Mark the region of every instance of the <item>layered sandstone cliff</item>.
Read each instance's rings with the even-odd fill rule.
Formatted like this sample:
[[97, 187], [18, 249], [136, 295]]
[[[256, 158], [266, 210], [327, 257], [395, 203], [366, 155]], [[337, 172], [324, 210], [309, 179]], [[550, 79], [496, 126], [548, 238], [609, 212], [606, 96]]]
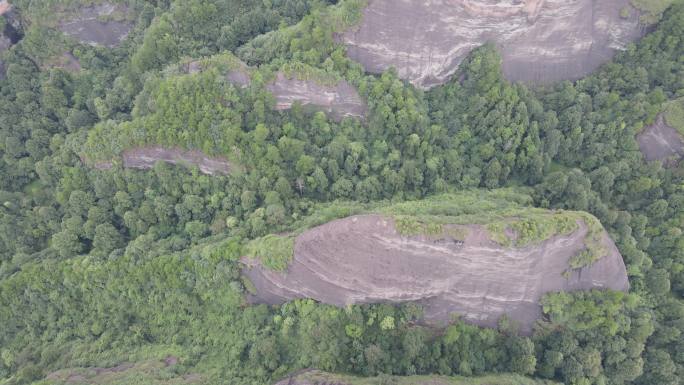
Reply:
[[579, 223], [576, 231], [566, 235], [556, 235], [540, 243], [523, 247], [503, 246], [493, 241], [482, 225], [461, 225], [453, 227], [449, 232], [463, 234], [462, 239], [446, 236], [405, 236], [398, 233], [393, 218], [381, 215], [361, 215], [333, 221], [306, 231], [295, 239], [293, 260], [286, 272], [270, 271], [253, 260], [245, 259], [246, 266], [244, 272], [256, 288], [256, 294], [250, 300], [262, 303], [277, 304], [296, 298], [310, 298], [337, 306], [362, 303], [394, 303], [416, 301], [424, 306], [425, 321], [431, 324], [443, 324], [458, 316], [466, 321], [493, 328], [504, 313], [520, 324], [522, 333], [529, 333], [541, 313], [539, 301], [546, 292], [600, 289], [627, 290], [629, 286], [623, 261], [616, 247], [605, 232], [599, 237], [605, 255], [589, 266], [573, 270], [569, 268], [570, 260], [584, 248], [588, 230], [584, 223]]
[[457, 69], [460, 62], [473, 49], [487, 42], [492, 42], [499, 48], [503, 58], [503, 72], [509, 80], [544, 82], [579, 78], [591, 72], [611, 58], [616, 50], [620, 50], [643, 34], [637, 11], [631, 8], [629, 0], [433, 0], [369, 0], [360, 24], [338, 37], [347, 47], [348, 56], [364, 65], [367, 71], [377, 73], [394, 66], [401, 77], [420, 87], [427, 88], [446, 82]]

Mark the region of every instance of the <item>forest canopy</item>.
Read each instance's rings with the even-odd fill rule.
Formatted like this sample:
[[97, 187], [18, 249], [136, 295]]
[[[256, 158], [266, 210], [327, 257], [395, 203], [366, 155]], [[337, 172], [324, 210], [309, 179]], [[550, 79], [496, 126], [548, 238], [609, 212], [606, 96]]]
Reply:
[[[405, 384], [413, 376], [459, 376], [525, 383], [679, 385], [684, 377], [684, 171], [680, 163], [646, 162], [634, 137], [663, 114], [679, 128], [684, 82], [684, 3], [652, 7], [656, 22], [649, 33], [586, 78], [541, 86], [508, 82], [502, 75], [500, 54], [492, 44], [474, 49], [448, 83], [424, 91], [411, 86], [392, 69], [372, 76], [348, 57], [336, 34], [361, 20], [363, 0], [126, 0], [108, 2], [97, 0], [12, 1], [12, 11], [2, 17], [17, 31], [10, 48], [0, 54], [0, 374], [0, 384], [52, 384], [80, 378], [106, 381], [95, 368], [123, 368], [109, 383], [271, 384], [303, 368], [343, 374], [351, 381]], [[302, 299], [275, 306], [248, 304], [244, 296], [255, 289], [241, 273], [240, 257], [250, 254], [266, 256], [277, 270], [286, 268], [292, 245], [287, 233], [386, 204], [401, 213], [414, 201], [433, 202], [451, 194], [470, 194], [473, 209], [491, 191], [509, 191], [498, 203], [523, 219], [538, 212], [520, 206], [588, 213], [608, 231], [624, 260], [631, 285], [628, 293], [601, 290], [548, 294], [541, 300], [543, 315], [531, 336], [521, 335], [505, 316], [496, 328], [480, 328], [458, 319], [441, 329], [421, 324], [422, 310], [413, 303], [352, 305], [342, 308]], [[295, 101], [291, 108], [279, 108], [268, 86], [279, 71], [321, 85], [348, 83], [368, 107], [365, 117], [336, 118]], [[151, 146], [197, 151], [232, 164], [230, 175], [207, 175], [195, 164], [172, 165], [161, 161], [146, 169], [127, 168], [121, 152]], [[127, 11], [91, 19], [96, 24], [114, 20], [129, 26], [120, 43], [110, 46], [85, 43], [60, 31], [61, 21], [105, 3]], [[245, 68], [249, 84], [238, 84], [227, 75], [237, 68]], [[546, 236], [529, 228], [527, 242]], [[543, 222], [560, 229], [569, 222]]]

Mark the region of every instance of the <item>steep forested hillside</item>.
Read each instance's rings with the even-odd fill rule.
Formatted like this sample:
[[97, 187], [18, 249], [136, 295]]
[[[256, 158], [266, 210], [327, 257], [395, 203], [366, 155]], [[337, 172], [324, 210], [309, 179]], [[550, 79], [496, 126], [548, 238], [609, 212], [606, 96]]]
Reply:
[[[679, 127], [684, 86], [684, 3], [633, 1], [650, 12], [648, 34], [584, 79], [541, 86], [506, 81], [501, 72], [501, 55], [494, 44], [474, 48], [447, 83], [424, 91], [402, 80], [394, 69], [371, 75], [349, 57], [339, 35], [360, 25], [367, 0], [283, 0], [14, 0], [0, 3], [0, 217], [0, 384], [104, 383], [109, 384], [274, 384], [296, 371], [309, 368], [338, 374], [316, 374], [335, 381], [364, 384], [445, 383], [472, 383], [681, 384], [684, 372], [684, 169], [677, 157], [647, 162], [635, 138], [658, 121]], [[381, 207], [424, 207], [460, 194], [472, 197], [459, 211], [513, 248], [575, 230], [577, 217], [538, 222], [535, 213], [575, 213], [606, 229], [626, 265], [630, 291], [600, 290], [546, 293], [537, 304], [540, 317], [529, 334], [504, 315], [494, 327], [482, 328], [457, 315], [442, 327], [426, 324], [421, 303], [398, 301], [335, 306], [304, 298], [273, 306], [248, 302], [255, 289], [243, 272], [244, 257], [275, 258], [276, 269], [287, 270], [293, 247], [292, 232]], [[417, 230], [434, 236], [430, 222], [399, 222], [403, 243]], [[484, 212], [505, 213], [506, 221], [483, 221]], [[568, 273], [596, 262], [588, 252]], [[430, 216], [455, 216], [446, 203]], [[336, 114], [335, 104], [360, 113]], [[220, 172], [207, 172], [206, 162], [217, 162]]]

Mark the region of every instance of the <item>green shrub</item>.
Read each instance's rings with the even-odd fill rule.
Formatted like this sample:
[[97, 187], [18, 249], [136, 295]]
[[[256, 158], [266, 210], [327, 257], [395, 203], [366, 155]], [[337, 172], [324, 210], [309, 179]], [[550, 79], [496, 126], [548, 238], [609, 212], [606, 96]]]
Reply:
[[267, 268], [278, 271], [282, 271], [286, 270], [293, 257], [294, 249], [294, 238], [290, 236], [266, 235], [266, 236], [253, 240], [247, 243], [244, 248], [245, 255], [250, 258], [257, 259]]
[[684, 135], [684, 97], [676, 100], [671, 101], [666, 104], [663, 112], [666, 123], [670, 126], [674, 128], [682, 135]]

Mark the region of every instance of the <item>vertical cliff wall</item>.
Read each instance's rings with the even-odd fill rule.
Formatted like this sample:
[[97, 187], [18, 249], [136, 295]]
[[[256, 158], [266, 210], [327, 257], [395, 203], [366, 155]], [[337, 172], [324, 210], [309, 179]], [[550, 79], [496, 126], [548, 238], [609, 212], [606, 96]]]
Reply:
[[420, 87], [427, 88], [446, 82], [457, 69], [462, 59], [473, 49], [487, 42], [495, 43], [502, 52], [504, 73], [508, 79], [533, 82], [548, 82], [582, 77], [610, 59], [616, 51], [622, 49], [642, 34], [637, 11], [631, 7], [628, 0], [369, 0], [361, 24], [345, 32], [339, 38], [347, 47], [349, 56], [363, 65], [367, 71], [377, 73], [394, 66], [401, 77]]

